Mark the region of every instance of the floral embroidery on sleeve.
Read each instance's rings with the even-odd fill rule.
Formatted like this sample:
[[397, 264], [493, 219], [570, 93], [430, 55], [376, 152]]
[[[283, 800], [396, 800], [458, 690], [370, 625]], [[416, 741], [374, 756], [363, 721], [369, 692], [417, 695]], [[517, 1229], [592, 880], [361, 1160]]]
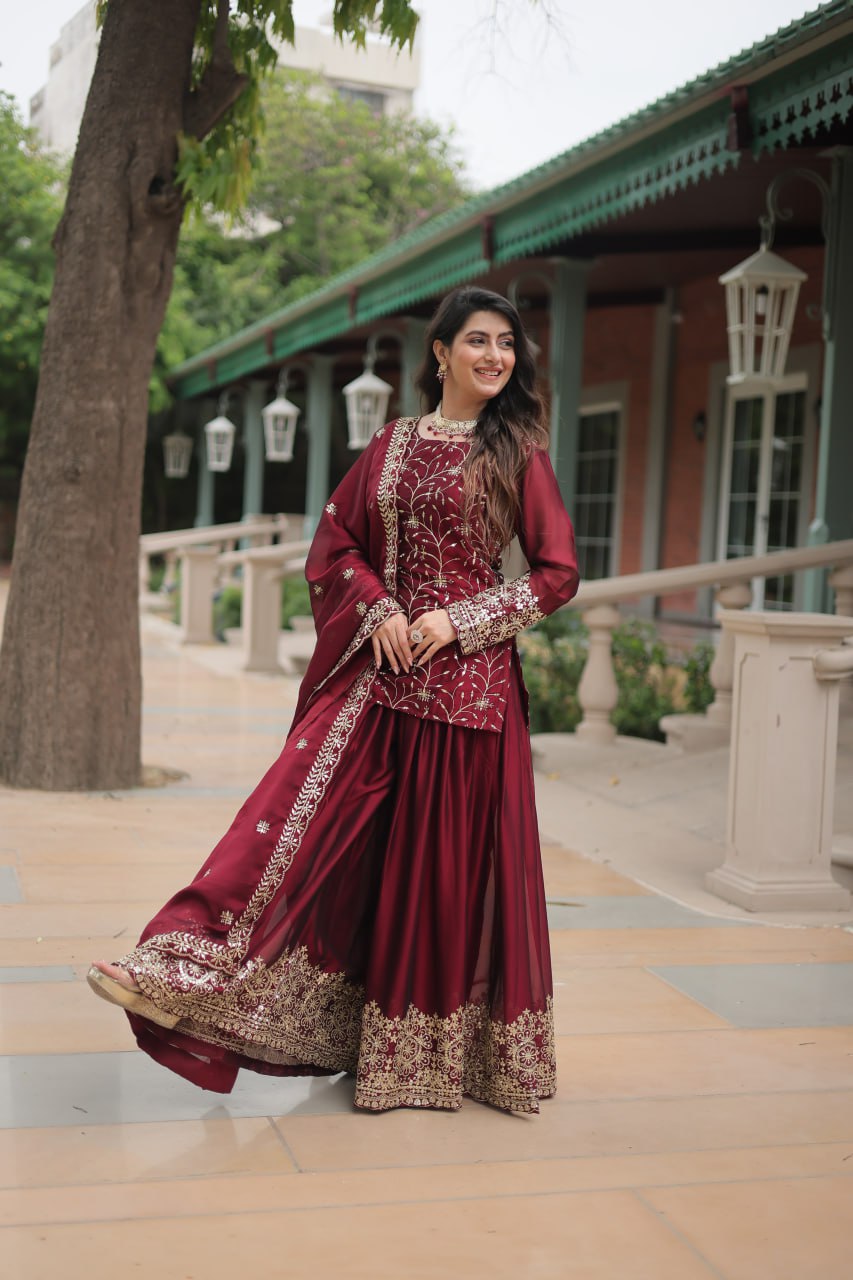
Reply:
[[520, 630], [541, 620], [546, 616], [539, 607], [538, 598], [531, 588], [529, 572], [514, 580], [484, 591], [475, 596], [454, 602], [447, 607], [448, 616], [457, 630], [459, 646], [463, 654], [468, 655], [512, 637]]

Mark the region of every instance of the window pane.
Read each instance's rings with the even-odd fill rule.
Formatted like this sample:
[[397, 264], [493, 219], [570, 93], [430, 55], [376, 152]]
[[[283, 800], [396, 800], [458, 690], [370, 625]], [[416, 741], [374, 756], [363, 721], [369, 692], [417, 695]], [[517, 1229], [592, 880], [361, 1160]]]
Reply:
[[619, 415], [616, 410], [582, 413], [579, 426], [579, 445], [576, 469], [576, 501], [574, 519], [580, 571], [583, 578], [599, 578], [613, 573], [613, 533], [618, 465]]

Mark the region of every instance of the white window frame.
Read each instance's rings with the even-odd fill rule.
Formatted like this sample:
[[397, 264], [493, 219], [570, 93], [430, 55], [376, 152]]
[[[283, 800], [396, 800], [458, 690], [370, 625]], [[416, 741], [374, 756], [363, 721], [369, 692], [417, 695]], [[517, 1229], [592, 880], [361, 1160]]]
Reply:
[[[815, 441], [815, 423], [810, 400], [810, 380], [807, 371], [795, 371], [773, 380], [749, 380], [726, 389], [718, 520], [717, 556], [721, 561], [727, 558], [729, 504], [731, 491], [732, 451], [736, 402], [742, 400], [761, 399], [763, 403], [761, 456], [757, 495], [758, 521], [769, 509], [772, 450], [765, 450], [764, 435], [772, 430], [776, 399], [781, 393], [802, 392], [805, 397], [800, 505], [797, 532], [797, 546], [806, 545], [813, 498]], [[763, 606], [764, 578], [753, 579], [753, 609]], [[793, 609], [799, 608], [802, 589], [800, 580], [795, 578]], [[763, 537], [766, 545], [766, 524]]]
[[[618, 576], [620, 571], [625, 467], [626, 463], [627, 415], [626, 410], [627, 388], [615, 387], [584, 389], [579, 410], [579, 419], [605, 413], [616, 413], [618, 418], [616, 445], [615, 485], [613, 493], [613, 522], [610, 536], [611, 548], [610, 576]], [[577, 489], [577, 463], [576, 459], [575, 488], [575, 501], [580, 496]]]

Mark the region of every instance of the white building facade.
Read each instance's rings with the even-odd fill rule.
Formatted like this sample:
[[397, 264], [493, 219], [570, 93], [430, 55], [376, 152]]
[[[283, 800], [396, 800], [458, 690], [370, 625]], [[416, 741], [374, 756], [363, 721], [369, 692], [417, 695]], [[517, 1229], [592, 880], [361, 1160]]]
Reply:
[[[330, 23], [319, 28], [297, 27], [295, 45], [281, 44], [278, 66], [316, 72], [323, 76], [330, 88], [349, 98], [366, 103], [377, 114], [411, 110], [420, 75], [418, 52], [397, 51], [377, 35], [370, 34], [363, 50], [335, 38]], [[48, 81], [30, 101], [30, 125], [36, 129], [45, 148], [67, 155], [73, 154], [96, 60], [99, 40], [95, 0], [91, 0], [61, 28], [60, 36], [51, 47]]]

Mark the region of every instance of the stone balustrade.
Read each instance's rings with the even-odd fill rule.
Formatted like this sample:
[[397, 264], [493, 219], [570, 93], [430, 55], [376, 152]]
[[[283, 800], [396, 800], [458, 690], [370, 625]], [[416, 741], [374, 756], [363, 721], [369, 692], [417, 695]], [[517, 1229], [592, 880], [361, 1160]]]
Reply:
[[840, 681], [853, 675], [853, 649], [843, 643], [853, 636], [853, 617], [803, 613], [724, 611], [720, 614], [724, 630], [734, 641], [735, 662], [725, 862], [706, 876], [706, 886], [717, 895], [748, 910], [848, 910], [851, 894], [831, 873]]
[[[160, 532], [142, 535], [140, 541], [139, 576], [140, 597], [144, 607], [157, 607], [156, 595], [167, 596], [177, 585], [178, 564], [182, 555], [186, 550], [199, 547], [213, 547], [218, 553], [233, 552], [238, 546], [264, 546], [272, 544], [274, 540], [289, 541], [301, 535], [303, 515], [279, 514], [272, 516], [257, 516], [238, 522], [198, 528]], [[152, 558], [163, 556], [165, 563], [165, 574], [158, 593], [150, 593]]]
[[[769, 577], [817, 568], [832, 568], [829, 581], [835, 592], [837, 613], [844, 616], [853, 615], [853, 539], [823, 545], [616, 577], [584, 583], [569, 607], [580, 609], [590, 634], [588, 659], [578, 692], [583, 717], [577, 731], [580, 737], [603, 745], [617, 736], [609, 718], [616, 704], [616, 681], [611, 654], [612, 634], [621, 619], [616, 605], [650, 596], [658, 597], [679, 591], [715, 586], [717, 603], [726, 610], [745, 610], [751, 602], [751, 579]], [[667, 740], [691, 751], [724, 744], [729, 740], [734, 670], [734, 639], [723, 630], [709, 676], [715, 692], [714, 701], [703, 716], [672, 715], [661, 721]]]

